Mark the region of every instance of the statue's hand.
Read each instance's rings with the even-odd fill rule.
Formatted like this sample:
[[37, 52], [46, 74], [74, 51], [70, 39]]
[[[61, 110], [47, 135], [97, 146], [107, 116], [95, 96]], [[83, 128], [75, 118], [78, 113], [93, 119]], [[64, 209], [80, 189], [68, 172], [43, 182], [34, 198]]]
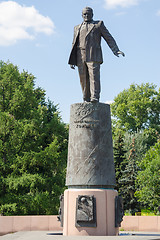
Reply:
[[119, 51], [116, 53], [115, 54], [118, 58], [120, 54], [124, 57], [125, 57], [125, 54], [121, 51]]
[[75, 65], [71, 65], [69, 66], [73, 69], [75, 69]]

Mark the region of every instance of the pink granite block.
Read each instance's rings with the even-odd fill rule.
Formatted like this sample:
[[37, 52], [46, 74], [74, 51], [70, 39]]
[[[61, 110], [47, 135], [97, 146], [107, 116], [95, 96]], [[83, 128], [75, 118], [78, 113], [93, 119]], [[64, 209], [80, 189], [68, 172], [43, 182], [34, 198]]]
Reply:
[[13, 232], [13, 217], [9, 216], [0, 216], [0, 235], [3, 234], [4, 234], [8, 233]]
[[119, 228], [115, 228], [112, 226], [115, 226], [115, 198], [117, 195], [118, 194], [117, 191], [109, 190], [104, 192], [106, 192], [106, 204], [107, 202], [106, 211], [107, 209], [106, 216], [106, 221], [107, 231], [107, 235], [110, 236], [118, 235], [119, 231]]
[[158, 231], [158, 217], [156, 216], [142, 216], [140, 217], [139, 218], [139, 231], [151, 231], [155, 232], [153, 231]]
[[31, 221], [31, 217], [29, 216], [14, 216], [13, 219], [13, 232], [22, 231], [30, 231]]
[[[118, 230], [115, 226], [115, 220], [113, 216], [115, 216], [115, 196], [117, 195], [117, 191], [113, 190], [91, 189], [68, 189], [70, 190], [65, 190], [64, 195], [64, 220], [63, 235], [68, 236], [99, 236], [116, 235], [118, 234]], [[96, 201], [96, 214], [97, 226], [95, 227], [77, 227], [75, 226], [76, 218], [76, 199], [77, 199], [79, 195], [91, 195], [95, 197]]]
[[158, 218], [158, 232], [160, 232], [160, 216], [156, 217]]
[[63, 231], [63, 228], [61, 227], [61, 223], [58, 221], [57, 216], [58, 215], [54, 216], [52, 215], [47, 217], [49, 217], [49, 231]]
[[46, 231], [47, 230], [48, 232], [49, 228], [49, 220], [48, 216], [44, 216], [40, 215], [42, 216], [38, 215], [40, 216], [32, 216], [31, 221], [31, 231], [33, 231], [38, 230], [36, 231], [42, 230]]
[[127, 231], [139, 231], [139, 217], [137, 216], [125, 216], [124, 215], [123, 220], [121, 224], [121, 228]]

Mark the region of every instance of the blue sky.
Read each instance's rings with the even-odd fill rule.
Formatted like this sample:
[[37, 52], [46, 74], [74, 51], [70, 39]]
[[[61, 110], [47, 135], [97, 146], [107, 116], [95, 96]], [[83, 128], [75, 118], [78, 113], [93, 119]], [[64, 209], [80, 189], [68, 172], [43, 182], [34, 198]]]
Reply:
[[82, 102], [82, 95], [79, 80], [78, 71], [70, 69], [68, 62], [68, 58], [70, 53], [73, 37], [73, 32], [74, 26], [82, 22], [81, 12], [84, 7], [89, 6], [93, 8], [94, 12], [94, 20], [103, 20], [106, 26], [116, 41], [119, 47], [125, 54], [125, 59], [121, 56], [118, 58], [113, 54], [104, 40], [102, 40], [102, 46], [104, 62], [101, 66], [101, 89], [102, 87], [100, 102], [104, 102], [113, 101], [114, 97], [133, 83], [139, 84], [148, 82], [153, 83], [159, 87], [160, 73], [160, 0], [44, 0], [17, 0], [13, 1], [0, 1], [0, 59], [4, 61], [10, 60], [13, 64], [18, 65], [20, 71], [25, 70], [33, 74], [36, 78], [36, 86], [39, 86], [46, 90], [46, 97], [51, 99], [55, 104], [59, 104], [59, 108], [63, 121], [69, 123], [70, 105], [77, 102]]

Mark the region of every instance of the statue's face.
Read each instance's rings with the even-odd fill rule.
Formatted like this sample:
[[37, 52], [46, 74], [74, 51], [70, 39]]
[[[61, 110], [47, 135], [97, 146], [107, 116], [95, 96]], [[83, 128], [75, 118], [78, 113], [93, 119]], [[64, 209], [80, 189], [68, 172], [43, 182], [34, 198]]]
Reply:
[[83, 18], [85, 22], [88, 22], [92, 20], [93, 16], [93, 15], [92, 11], [90, 11], [86, 9], [84, 9], [82, 15]]

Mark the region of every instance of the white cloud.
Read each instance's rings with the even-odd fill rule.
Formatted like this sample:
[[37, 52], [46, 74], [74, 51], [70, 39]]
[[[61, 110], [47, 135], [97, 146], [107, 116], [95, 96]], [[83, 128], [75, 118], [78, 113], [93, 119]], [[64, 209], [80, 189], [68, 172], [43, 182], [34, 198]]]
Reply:
[[42, 15], [36, 10], [34, 6], [28, 7], [20, 5], [14, 1], [4, 1], [0, 3], [0, 45], [3, 46], [7, 46], [15, 44], [18, 40], [26, 39], [30, 39], [30, 40], [34, 39], [37, 33], [43, 33], [47, 35], [53, 34], [54, 30], [54, 24], [50, 18]]
[[118, 7], [125, 7], [123, 8], [128, 7], [135, 5], [137, 5], [139, 0], [105, 0], [105, 7], [108, 9], [110, 9]]

